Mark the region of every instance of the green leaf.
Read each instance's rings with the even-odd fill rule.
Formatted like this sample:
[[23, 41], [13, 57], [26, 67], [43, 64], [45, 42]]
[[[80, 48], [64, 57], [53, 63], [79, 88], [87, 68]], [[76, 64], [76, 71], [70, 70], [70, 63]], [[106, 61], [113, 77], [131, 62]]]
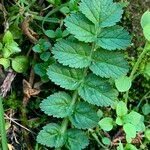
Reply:
[[44, 61], [48, 61], [48, 60], [50, 57], [51, 53], [49, 52], [43, 52], [40, 56], [40, 58]]
[[51, 95], [45, 99], [44, 99], [40, 105], [41, 110], [44, 111], [45, 114], [49, 115], [53, 115], [55, 117], [60, 118], [58, 117], [63, 118], [69, 116], [72, 114], [73, 110], [71, 103], [72, 101], [71, 96], [64, 92], [59, 92], [57, 93], [53, 93], [55, 94]]
[[123, 119], [119, 117], [117, 117], [116, 120], [116, 124], [122, 126], [123, 124]]
[[114, 26], [112, 27], [102, 28], [100, 34], [98, 36], [97, 44], [103, 48], [109, 50], [114, 50], [118, 49], [118, 50], [127, 48], [130, 45], [131, 39], [127, 31], [125, 31], [122, 27], [118, 26]]
[[139, 124], [140, 121], [141, 123], [142, 119], [142, 115], [141, 115], [138, 113], [134, 111], [131, 111], [129, 114], [125, 115], [123, 119], [125, 123], [130, 123], [136, 126], [137, 125]]
[[150, 142], [150, 129], [147, 129], [145, 132], [145, 136]]
[[80, 12], [81, 10], [83, 14], [96, 25], [99, 24], [100, 27], [103, 27], [112, 26], [116, 24], [116, 22], [120, 21], [121, 17], [122, 17], [122, 13], [123, 13], [121, 5], [117, 4], [118, 3], [113, 3], [113, 0], [82, 0], [80, 6], [79, 5]]
[[150, 77], [150, 63], [147, 63], [144, 70], [144, 73]]
[[107, 80], [101, 78], [96, 76], [96, 75], [91, 74], [87, 76], [84, 81], [81, 85], [79, 89], [78, 88], [79, 94], [85, 101], [86, 101], [92, 104], [94, 104], [98, 106], [109, 106], [113, 104], [114, 104], [115, 100], [117, 99], [117, 95], [118, 95], [117, 91], [111, 87]]
[[92, 58], [92, 63], [90, 67], [90, 68], [94, 74], [98, 75], [102, 77], [108, 78], [112, 77], [113, 78], [117, 78], [123, 75], [126, 75], [128, 71], [128, 64], [126, 60], [124, 59], [123, 54], [122, 54], [118, 52], [111, 52], [106, 50], [98, 49], [97, 51], [96, 49], [96, 53], [95, 51]]
[[5, 68], [3, 69], [7, 69], [10, 65], [10, 60], [6, 58], [0, 58], [0, 64]]
[[54, 47], [52, 52], [53, 52], [55, 59], [58, 59], [59, 63], [62, 63], [64, 65], [69, 65], [69, 67], [81, 68], [89, 66], [91, 61], [90, 58], [90, 51], [91, 51], [89, 46], [86, 44], [85, 44], [78, 42], [72, 42], [68, 40], [62, 40], [58, 42], [57, 42]]
[[142, 111], [144, 115], [148, 115], [150, 112], [150, 104], [147, 103], [143, 105], [142, 110]]
[[134, 125], [130, 123], [127, 123], [123, 125], [123, 128], [127, 136], [131, 138], [135, 138], [136, 136], [136, 129]]
[[3, 46], [3, 45], [0, 41], [0, 50], [2, 50]]
[[13, 35], [12, 34], [9, 30], [5, 32], [7, 33], [4, 34], [3, 40], [3, 44], [4, 43], [7, 44], [5, 43], [9, 44], [13, 42]]
[[52, 30], [46, 30], [45, 33], [49, 38], [55, 38], [56, 36], [55, 32]]
[[92, 42], [96, 40], [95, 33], [96, 35], [96, 33], [95, 29], [94, 24], [91, 23], [83, 14], [79, 13], [75, 14], [72, 14], [65, 19], [64, 22], [65, 20], [65, 24], [67, 28], [67, 29], [71, 34], [75, 35], [76, 38], [81, 41], [88, 42]]
[[111, 140], [109, 138], [105, 137], [103, 139], [102, 137], [102, 142], [106, 145], [110, 145], [111, 144]]
[[100, 123], [98, 123], [101, 128], [102, 129], [106, 131], [108, 131], [112, 130], [113, 126], [113, 119], [109, 117], [107, 117], [103, 118], [103, 119], [98, 122]]
[[117, 116], [121, 116], [119, 117], [126, 115], [128, 110], [126, 104], [122, 101], [120, 101], [117, 105], [116, 110]]
[[85, 148], [89, 143], [88, 139], [86, 135], [83, 131], [76, 129], [69, 129], [67, 132], [67, 136], [66, 147], [70, 150], [80, 150]]
[[119, 92], [124, 92], [129, 90], [132, 84], [132, 79], [129, 77], [125, 76], [121, 76], [121, 77], [115, 80], [115, 84], [117, 89], [118, 89]]
[[150, 40], [150, 24], [148, 25], [147, 25], [143, 28], [143, 32], [145, 37], [149, 42]]
[[74, 90], [78, 88], [83, 81], [82, 82], [83, 78], [83, 70], [79, 69], [75, 69], [63, 66], [59, 64], [54, 64], [50, 66], [47, 71], [47, 74], [52, 81], [56, 83], [54, 84], [60, 85], [60, 87], [67, 89]]
[[134, 145], [127, 143], [125, 147], [125, 150], [138, 150]]
[[75, 106], [73, 114], [70, 116], [70, 120], [75, 127], [81, 129], [79, 128], [86, 129], [96, 127], [97, 124], [99, 119], [97, 115], [96, 111], [92, 106], [85, 102], [79, 102], [81, 103], [77, 103]]
[[141, 24], [142, 28], [143, 28], [148, 25], [150, 25], [150, 11], [148, 9], [142, 16], [141, 20]]
[[117, 145], [117, 150], [124, 150], [123, 145], [120, 141], [118, 147]]
[[18, 56], [12, 59], [12, 67], [17, 73], [21, 73], [26, 72], [26, 71], [28, 68], [28, 58], [25, 56]]
[[43, 127], [43, 128], [39, 133], [37, 137], [37, 142], [48, 147], [56, 147], [56, 148], [60, 147], [64, 145], [66, 140], [66, 133], [62, 133], [61, 130], [60, 126], [54, 123], [51, 123], [47, 125]]

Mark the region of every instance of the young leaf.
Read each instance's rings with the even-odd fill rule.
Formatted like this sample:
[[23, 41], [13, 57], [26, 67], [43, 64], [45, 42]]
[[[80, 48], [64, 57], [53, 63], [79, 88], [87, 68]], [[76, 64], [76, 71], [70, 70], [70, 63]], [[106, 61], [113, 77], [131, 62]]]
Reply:
[[62, 92], [57, 92], [59, 93], [55, 93], [52, 95], [43, 100], [41, 104], [40, 105], [41, 110], [44, 111], [45, 114], [49, 115], [53, 115], [55, 117], [61, 118], [66, 117], [71, 115], [73, 111], [73, 109], [71, 105], [71, 103], [72, 99], [71, 99], [70, 95], [66, 94], [68, 93]]
[[117, 105], [116, 110], [117, 116], [121, 117], [122, 116], [126, 115], [128, 110], [126, 104], [122, 101], [120, 101]]
[[110, 85], [107, 80], [101, 78], [96, 76], [96, 75], [91, 74], [89, 75], [88, 75], [78, 90], [79, 91], [79, 95], [86, 101], [92, 104], [94, 104], [98, 106], [109, 106], [113, 104], [117, 98], [118, 93], [117, 92], [117, 91], [113, 89]]
[[105, 137], [103, 139], [102, 137], [102, 142], [106, 145], [110, 145], [111, 144], [111, 140], [109, 138]]
[[128, 124], [124, 124], [123, 128], [127, 136], [131, 138], [135, 138], [136, 136], [136, 129], [134, 125], [130, 123], [126, 123]]
[[150, 112], [150, 104], [147, 103], [143, 105], [142, 110], [142, 111], [144, 115], [148, 115]]
[[50, 57], [51, 53], [49, 52], [42, 52], [44, 53], [40, 54], [40, 59], [44, 61], [48, 61]]
[[148, 9], [142, 16], [141, 20], [141, 24], [142, 28], [143, 28], [148, 25], [150, 25], [150, 11]]
[[49, 38], [55, 38], [56, 36], [55, 32], [52, 30], [46, 30], [45, 33]]
[[113, 0], [82, 0], [80, 6], [79, 5], [80, 12], [81, 10], [83, 14], [96, 25], [99, 24], [100, 27], [103, 27], [112, 26], [116, 24], [116, 22], [120, 21], [122, 14], [123, 13], [121, 5], [117, 4], [118, 3], [113, 3]]
[[96, 40], [95, 35], [96, 33], [94, 24], [91, 23], [83, 14], [79, 13], [75, 14], [72, 14], [65, 19], [64, 22], [65, 20], [65, 24], [67, 28], [67, 29], [71, 34], [75, 35], [76, 38], [81, 41], [88, 42], [92, 42]]
[[125, 49], [128, 45], [129, 47], [131, 39], [130, 37], [128, 33], [128, 32], [125, 31], [122, 27], [118, 26], [114, 26], [112, 27], [102, 28], [100, 34], [98, 35], [97, 44], [103, 48], [109, 50], [114, 50], [119, 49], [117, 50], [124, 49]]
[[112, 52], [105, 50], [99, 49], [93, 54], [92, 58], [92, 62], [90, 68], [94, 74], [98, 75], [102, 77], [108, 78], [112, 77], [113, 78], [117, 78], [123, 75], [126, 75], [128, 71], [128, 65], [127, 61], [126, 61], [121, 53], [117, 52]]
[[59, 64], [54, 64], [50, 66], [47, 71], [47, 74], [52, 81], [56, 83], [54, 84], [60, 85], [60, 87], [67, 89], [74, 90], [78, 88], [82, 82], [84, 74], [83, 76], [83, 70], [79, 69], [75, 69], [63, 66]]
[[26, 72], [26, 71], [28, 68], [28, 58], [25, 56], [18, 56], [12, 59], [12, 67], [16, 72], [21, 73]]
[[123, 124], [123, 119], [119, 117], [117, 117], [116, 120], [116, 124], [122, 126]]
[[70, 150], [80, 150], [85, 148], [89, 143], [88, 139], [84, 132], [80, 130], [76, 129], [69, 129], [67, 132], [67, 136], [66, 147]]
[[4, 35], [3, 39], [3, 43], [6, 44], [6, 43], [9, 44], [13, 42], [13, 37], [12, 33], [8, 30]]
[[60, 126], [54, 123], [51, 123], [43, 127], [43, 130], [40, 131], [37, 137], [37, 142], [48, 147], [56, 147], [56, 148], [60, 147], [64, 145], [67, 137], [66, 134], [67, 133], [61, 133], [61, 129]]
[[70, 117], [70, 120], [75, 127], [81, 129], [79, 128], [85, 129], [92, 128], [96, 126], [98, 122], [99, 119], [97, 115], [96, 111], [92, 106], [85, 102], [79, 102], [81, 103], [77, 103], [75, 106], [74, 112], [73, 113]]
[[121, 76], [121, 77], [115, 80], [115, 84], [117, 89], [118, 89], [119, 92], [124, 92], [129, 90], [132, 84], [132, 79], [129, 77], [125, 76]]
[[108, 131], [112, 130], [113, 126], [113, 119], [109, 117], [107, 117], [103, 118], [103, 119], [98, 122], [100, 123], [98, 123], [101, 128], [102, 129], [106, 131]]
[[56, 43], [54, 47], [52, 52], [53, 52], [55, 59], [58, 59], [59, 63], [62, 63], [64, 65], [69, 65], [69, 67], [81, 68], [89, 66], [91, 61], [90, 56], [90, 51], [91, 51], [89, 46], [86, 44], [84, 44], [80, 42], [72, 42], [68, 40], [62, 40]]

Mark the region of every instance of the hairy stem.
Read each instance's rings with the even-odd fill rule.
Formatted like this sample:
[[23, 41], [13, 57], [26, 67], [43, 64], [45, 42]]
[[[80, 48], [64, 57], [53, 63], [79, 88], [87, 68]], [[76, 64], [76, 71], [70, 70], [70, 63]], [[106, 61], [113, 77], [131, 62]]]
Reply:
[[5, 124], [4, 115], [4, 111], [2, 101], [3, 99], [0, 95], [0, 130], [2, 141], [2, 149], [4, 150], [8, 150], [7, 141], [6, 135]]
[[[129, 76], [132, 80], [133, 82], [135, 74], [139, 66], [142, 61], [142, 60], [147, 52], [150, 50], [150, 43], [148, 42], [146, 42], [145, 46], [142, 53], [140, 55], [132, 70], [130, 76]], [[125, 99], [126, 105], [128, 103], [129, 89], [125, 94]]]

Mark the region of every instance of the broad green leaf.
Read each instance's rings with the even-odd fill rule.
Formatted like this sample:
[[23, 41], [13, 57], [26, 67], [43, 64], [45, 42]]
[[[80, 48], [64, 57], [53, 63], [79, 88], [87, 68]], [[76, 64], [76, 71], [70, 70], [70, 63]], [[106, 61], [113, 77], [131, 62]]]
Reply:
[[68, 40], [62, 40], [55, 44], [55, 45], [52, 52], [53, 52], [55, 58], [58, 59], [59, 63], [62, 63], [64, 65], [69, 65], [70, 67], [81, 68], [89, 66], [91, 61], [90, 56], [90, 51], [91, 51], [89, 46], [86, 44], [85, 44], [78, 42], [72, 42]]
[[93, 25], [83, 14], [79, 13], [75, 14], [72, 14], [65, 19], [64, 22], [65, 20], [65, 24], [67, 28], [67, 29], [71, 34], [75, 35], [76, 38], [81, 41], [88, 42], [92, 42], [96, 40], [95, 34], [96, 34], [94, 23]]
[[145, 132], [145, 136], [150, 142], [150, 129], [147, 129]]
[[12, 67], [17, 73], [21, 73], [26, 72], [26, 71], [28, 68], [28, 58], [25, 56], [18, 56], [12, 59]]
[[56, 36], [55, 31], [51, 30], [46, 30], [45, 33], [49, 38], [55, 38]]
[[123, 75], [126, 75], [128, 71], [128, 64], [126, 60], [124, 59], [123, 54], [122, 54], [118, 52], [113, 52], [105, 50], [99, 49], [95, 52], [94, 53], [92, 57], [92, 62], [90, 68], [94, 74], [98, 75], [102, 77], [108, 78], [112, 77], [113, 78], [117, 78]]
[[115, 80], [115, 84], [117, 89], [118, 89], [119, 92], [124, 92], [129, 90], [132, 84], [132, 79], [129, 77], [125, 76], [121, 76], [121, 77]]
[[147, 25], [143, 28], [143, 32], [145, 37], [149, 42], [150, 40], [150, 24], [148, 25]]
[[118, 26], [114, 26], [112, 27], [102, 28], [100, 34], [98, 35], [97, 44], [103, 48], [109, 50], [114, 50], [118, 49], [118, 50], [127, 48], [130, 45], [131, 39], [127, 31], [125, 31], [122, 27]]
[[91, 74], [87, 76], [84, 81], [81, 85], [79, 89], [78, 88], [79, 94], [85, 101], [86, 101], [92, 104], [94, 104], [98, 106], [109, 106], [113, 104], [114, 104], [115, 100], [117, 99], [117, 95], [118, 95], [117, 91], [111, 87], [107, 80], [101, 78], [95, 75]]
[[144, 73], [150, 77], [150, 62], [146, 64], [144, 71]]
[[49, 115], [53, 115], [55, 117], [61, 118], [69, 116], [72, 114], [73, 110], [71, 103], [72, 101], [71, 96], [64, 92], [59, 92], [57, 93], [53, 93], [55, 94], [51, 95], [45, 99], [44, 99], [40, 105], [41, 110], [44, 111], [45, 114]]
[[64, 145], [66, 140], [66, 133], [62, 133], [61, 130], [60, 126], [54, 123], [51, 123], [47, 125], [43, 127], [43, 128], [39, 133], [37, 137], [37, 142], [48, 147], [56, 147], [56, 148], [60, 147]]
[[123, 119], [121, 117], [117, 117], [116, 120], [116, 124], [122, 126], [123, 124]]
[[5, 68], [3, 69], [7, 69], [10, 65], [10, 60], [6, 58], [0, 58], [0, 64]]
[[102, 137], [102, 142], [106, 145], [110, 145], [111, 144], [111, 140], [109, 138], [105, 137], [103, 139]]
[[124, 130], [127, 136], [131, 138], [135, 138], [136, 136], [136, 129], [134, 125], [130, 123], [126, 123], [128, 124], [124, 124], [123, 127]]
[[47, 71], [47, 74], [52, 81], [56, 83], [54, 84], [60, 85], [60, 87], [67, 89], [74, 90], [78, 88], [83, 81], [82, 81], [84, 76], [83, 71], [84, 70], [79, 69], [75, 69], [63, 66], [59, 64], [54, 64], [50, 66]]
[[102, 129], [106, 131], [108, 131], [112, 130], [113, 126], [113, 119], [109, 117], [107, 117], [103, 118], [103, 119], [98, 122], [100, 123], [98, 123], [101, 128]]
[[79, 128], [86, 129], [96, 127], [97, 124], [99, 119], [97, 115], [96, 111], [92, 106], [85, 102], [79, 102], [81, 103], [77, 103], [75, 106], [73, 114], [70, 116], [70, 120], [75, 127], [81, 129]]
[[145, 126], [144, 122], [142, 121], [140, 121], [136, 127], [136, 131], [139, 132], [144, 132], [146, 127]]
[[134, 145], [127, 143], [125, 147], [125, 150], [138, 150]]
[[126, 104], [122, 101], [120, 101], [117, 105], [116, 110], [117, 116], [121, 116], [119, 117], [126, 115], [128, 110]]
[[140, 121], [141, 123], [142, 119], [142, 115], [141, 115], [138, 113], [134, 111], [131, 111], [129, 114], [125, 115], [123, 119], [125, 123], [130, 123], [136, 126], [137, 125], [139, 124]]
[[100, 27], [103, 27], [112, 26], [116, 24], [116, 22], [120, 21], [121, 17], [122, 17], [122, 13], [123, 13], [121, 5], [117, 4], [118, 3], [113, 3], [113, 0], [82, 0], [80, 5], [79, 8], [85, 16], [95, 24], [99, 24]]
[[142, 111], [144, 115], [148, 115], [150, 112], [150, 104], [147, 103], [143, 105], [142, 110]]
[[83, 131], [76, 129], [69, 129], [67, 132], [67, 136], [66, 147], [70, 150], [80, 150], [85, 148], [89, 143], [89, 141], [86, 135]]
[[150, 25], [150, 11], [148, 9], [142, 16], [141, 20], [141, 24], [142, 28], [143, 28], [148, 25]]
[[13, 42], [13, 35], [12, 34], [9, 30], [5, 32], [7, 33], [4, 34], [3, 40], [3, 43], [6, 44], [6, 43], [9, 44]]

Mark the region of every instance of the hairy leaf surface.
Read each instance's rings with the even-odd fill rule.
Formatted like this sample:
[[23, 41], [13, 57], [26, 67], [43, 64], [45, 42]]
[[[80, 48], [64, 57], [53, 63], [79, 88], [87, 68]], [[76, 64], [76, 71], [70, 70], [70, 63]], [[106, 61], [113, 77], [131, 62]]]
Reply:
[[114, 104], [115, 100], [117, 99], [117, 95], [118, 95], [116, 90], [111, 87], [107, 80], [101, 78], [95, 75], [91, 74], [87, 76], [85, 80], [82, 84], [78, 90], [79, 91], [79, 95], [86, 101], [92, 104], [94, 104], [98, 106], [109, 106], [113, 104]]
[[77, 103], [75, 107], [73, 115], [70, 118], [70, 119], [72, 123], [75, 127], [80, 129], [80, 128], [84, 129], [88, 128], [92, 128], [96, 126], [99, 120], [98, 116], [97, 115], [96, 111], [92, 106], [85, 102], [79, 102], [81, 103]]
[[117, 50], [124, 49], [128, 46], [129, 46], [130, 42], [130, 40], [131, 40], [129, 35], [128, 32], [125, 31], [122, 27], [118, 26], [112, 26], [114, 27], [110, 27], [102, 28], [100, 34], [98, 35], [98, 39], [97, 44], [103, 48], [109, 50], [114, 50], [119, 49]]
[[55, 45], [52, 52], [53, 52], [54, 56], [58, 61], [64, 65], [69, 65], [71, 67], [80, 68], [87, 67], [90, 63], [91, 59], [90, 61], [90, 51], [91, 51], [89, 46], [86, 44], [84, 44], [80, 42], [74, 42], [67, 40], [63, 40], [61, 41], [56, 44]]
[[116, 22], [120, 21], [123, 11], [121, 5], [116, 3], [113, 3], [113, 0], [82, 0], [80, 5], [79, 8], [85, 16], [95, 24], [99, 24], [101, 28], [102, 27], [112, 26], [116, 24]]
[[83, 14], [79, 13], [75, 14], [72, 14], [65, 19], [64, 22], [65, 20], [65, 24], [67, 28], [67, 29], [71, 34], [75, 35], [76, 38], [81, 41], [87, 42], [91, 42], [95, 41], [95, 33], [96, 33], [94, 24], [87, 19]]
[[72, 114], [73, 110], [72, 105], [71, 107], [71, 102], [72, 100], [70, 96], [71, 95], [66, 94], [68, 93], [63, 92], [59, 92], [57, 93], [53, 93], [55, 94], [51, 95], [45, 99], [44, 99], [40, 105], [41, 110], [44, 111], [45, 114], [52, 115], [55, 117], [61, 118], [66, 117]]
[[39, 133], [37, 137], [37, 142], [43, 145], [46, 145], [48, 147], [55, 147], [57, 148], [63, 146], [66, 140], [66, 135], [65, 133], [61, 133], [60, 126], [54, 123], [51, 123], [47, 125], [43, 127], [43, 128]]
[[86, 135], [82, 130], [76, 129], [69, 129], [67, 132], [67, 142], [66, 147], [70, 150], [80, 150], [85, 148], [89, 143], [89, 141]]
[[117, 78], [123, 75], [126, 75], [128, 71], [128, 64], [126, 60], [124, 59], [123, 54], [121, 54], [118, 52], [113, 52], [105, 50], [102, 50], [98, 49], [94, 54], [92, 59], [92, 63], [90, 67], [90, 68], [93, 72], [93, 73], [102, 77], [111, 78], [109, 77], [116, 78]]
[[83, 79], [83, 70], [79, 69], [75, 69], [63, 66], [59, 64], [54, 64], [52, 65], [48, 68], [47, 73], [50, 79], [54, 82], [56, 83], [54, 84], [60, 85], [60, 87], [67, 89], [73, 90], [77, 89], [80, 85]]

